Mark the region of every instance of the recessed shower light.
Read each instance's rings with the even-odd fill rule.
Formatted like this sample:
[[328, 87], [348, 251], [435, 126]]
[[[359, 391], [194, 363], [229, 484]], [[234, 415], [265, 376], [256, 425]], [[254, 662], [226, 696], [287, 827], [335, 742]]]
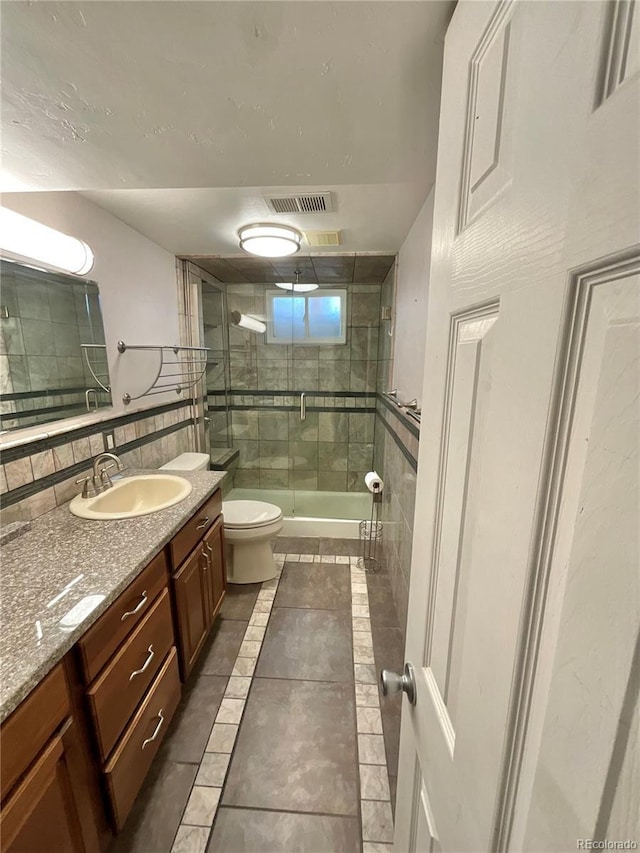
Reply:
[[242, 227], [239, 231], [240, 247], [244, 250], [255, 255], [266, 257], [279, 257], [291, 255], [299, 251], [302, 237], [302, 233], [291, 226], [264, 224], [254, 224]]

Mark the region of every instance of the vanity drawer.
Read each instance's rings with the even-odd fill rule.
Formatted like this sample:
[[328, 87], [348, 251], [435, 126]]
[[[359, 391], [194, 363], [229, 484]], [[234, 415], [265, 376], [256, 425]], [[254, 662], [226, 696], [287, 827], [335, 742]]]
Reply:
[[70, 712], [70, 702], [65, 675], [62, 664], [58, 664], [5, 721], [2, 726], [0, 738], [0, 765], [1, 795], [3, 800], [9, 791], [28, 768], [34, 758]]
[[78, 642], [84, 674], [87, 684], [93, 680], [134, 627], [146, 616], [154, 600], [167, 583], [167, 564], [166, 553], [161, 551], [109, 608], [83, 636]]
[[87, 692], [89, 704], [94, 721], [102, 760], [106, 759], [161, 665], [167, 653], [174, 644], [172, 618], [168, 591], [166, 587], [144, 619]]
[[105, 769], [105, 774], [116, 826], [121, 829], [168, 728], [179, 702], [181, 693], [176, 650], [173, 648], [139, 709], [124, 734]]
[[210, 528], [222, 511], [222, 498], [221, 491], [219, 488], [173, 538], [170, 544], [173, 570], [177, 569]]

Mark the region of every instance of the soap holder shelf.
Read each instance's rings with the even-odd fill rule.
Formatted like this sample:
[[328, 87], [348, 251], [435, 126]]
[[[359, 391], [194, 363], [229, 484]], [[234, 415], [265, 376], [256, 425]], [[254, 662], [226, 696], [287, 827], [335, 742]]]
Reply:
[[144, 392], [134, 395], [125, 392], [122, 397], [124, 404], [128, 404], [132, 401], [145, 397], [175, 391], [178, 395], [196, 385], [204, 374], [207, 367], [210, 348], [204, 347], [169, 345], [130, 345], [121, 340], [117, 344], [118, 353], [123, 354], [128, 351], [147, 351], [156, 352], [158, 356], [158, 366], [154, 380]]

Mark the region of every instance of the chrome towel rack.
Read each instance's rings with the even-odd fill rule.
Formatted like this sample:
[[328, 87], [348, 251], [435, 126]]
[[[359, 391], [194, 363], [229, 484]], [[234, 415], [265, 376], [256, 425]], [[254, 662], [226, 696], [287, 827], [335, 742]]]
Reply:
[[391, 391], [386, 391], [382, 392], [384, 396], [388, 398], [392, 402], [407, 415], [418, 422], [421, 422], [421, 410], [418, 406], [417, 397], [405, 402], [398, 399], [396, 388]]
[[108, 393], [111, 391], [106, 352], [106, 345], [102, 344], [82, 344], [80, 345], [90, 372], [96, 382], [102, 390]]
[[118, 353], [123, 354], [129, 351], [149, 351], [158, 353], [158, 364], [155, 378], [146, 390], [139, 394], [135, 395], [124, 393], [122, 399], [125, 404], [143, 397], [166, 393], [172, 390], [179, 394], [197, 384], [204, 374], [208, 365], [217, 366], [216, 362], [208, 362], [209, 347], [202, 347], [171, 345], [130, 345], [121, 340], [117, 344]]

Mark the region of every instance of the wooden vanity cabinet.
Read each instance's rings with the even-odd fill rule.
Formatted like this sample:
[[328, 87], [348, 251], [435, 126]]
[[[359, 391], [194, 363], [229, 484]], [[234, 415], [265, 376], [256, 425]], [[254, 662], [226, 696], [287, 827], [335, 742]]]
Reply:
[[100, 850], [96, 816], [91, 807], [86, 786], [88, 757], [82, 751], [63, 663], [60, 663], [8, 718], [0, 731], [0, 745], [3, 807], [0, 816], [0, 848], [3, 853], [48, 853], [54, 849], [57, 853], [95, 853]]
[[186, 681], [194, 666], [219, 610], [226, 591], [226, 576], [224, 562], [223, 531], [223, 517], [219, 514], [208, 526], [205, 535], [195, 541], [195, 545], [187, 558], [172, 575], [180, 656], [182, 680]]
[[172, 578], [175, 602], [180, 654], [180, 665], [183, 682], [187, 678], [207, 637], [209, 629], [208, 600], [206, 569], [206, 562], [200, 548], [196, 548]]
[[127, 587], [59, 663], [5, 721], [0, 729], [0, 791], [3, 799], [0, 817], [0, 853], [101, 853], [124, 824], [178, 706], [181, 695], [180, 673], [186, 681], [204, 644], [224, 598], [226, 586], [221, 491], [217, 490]]

